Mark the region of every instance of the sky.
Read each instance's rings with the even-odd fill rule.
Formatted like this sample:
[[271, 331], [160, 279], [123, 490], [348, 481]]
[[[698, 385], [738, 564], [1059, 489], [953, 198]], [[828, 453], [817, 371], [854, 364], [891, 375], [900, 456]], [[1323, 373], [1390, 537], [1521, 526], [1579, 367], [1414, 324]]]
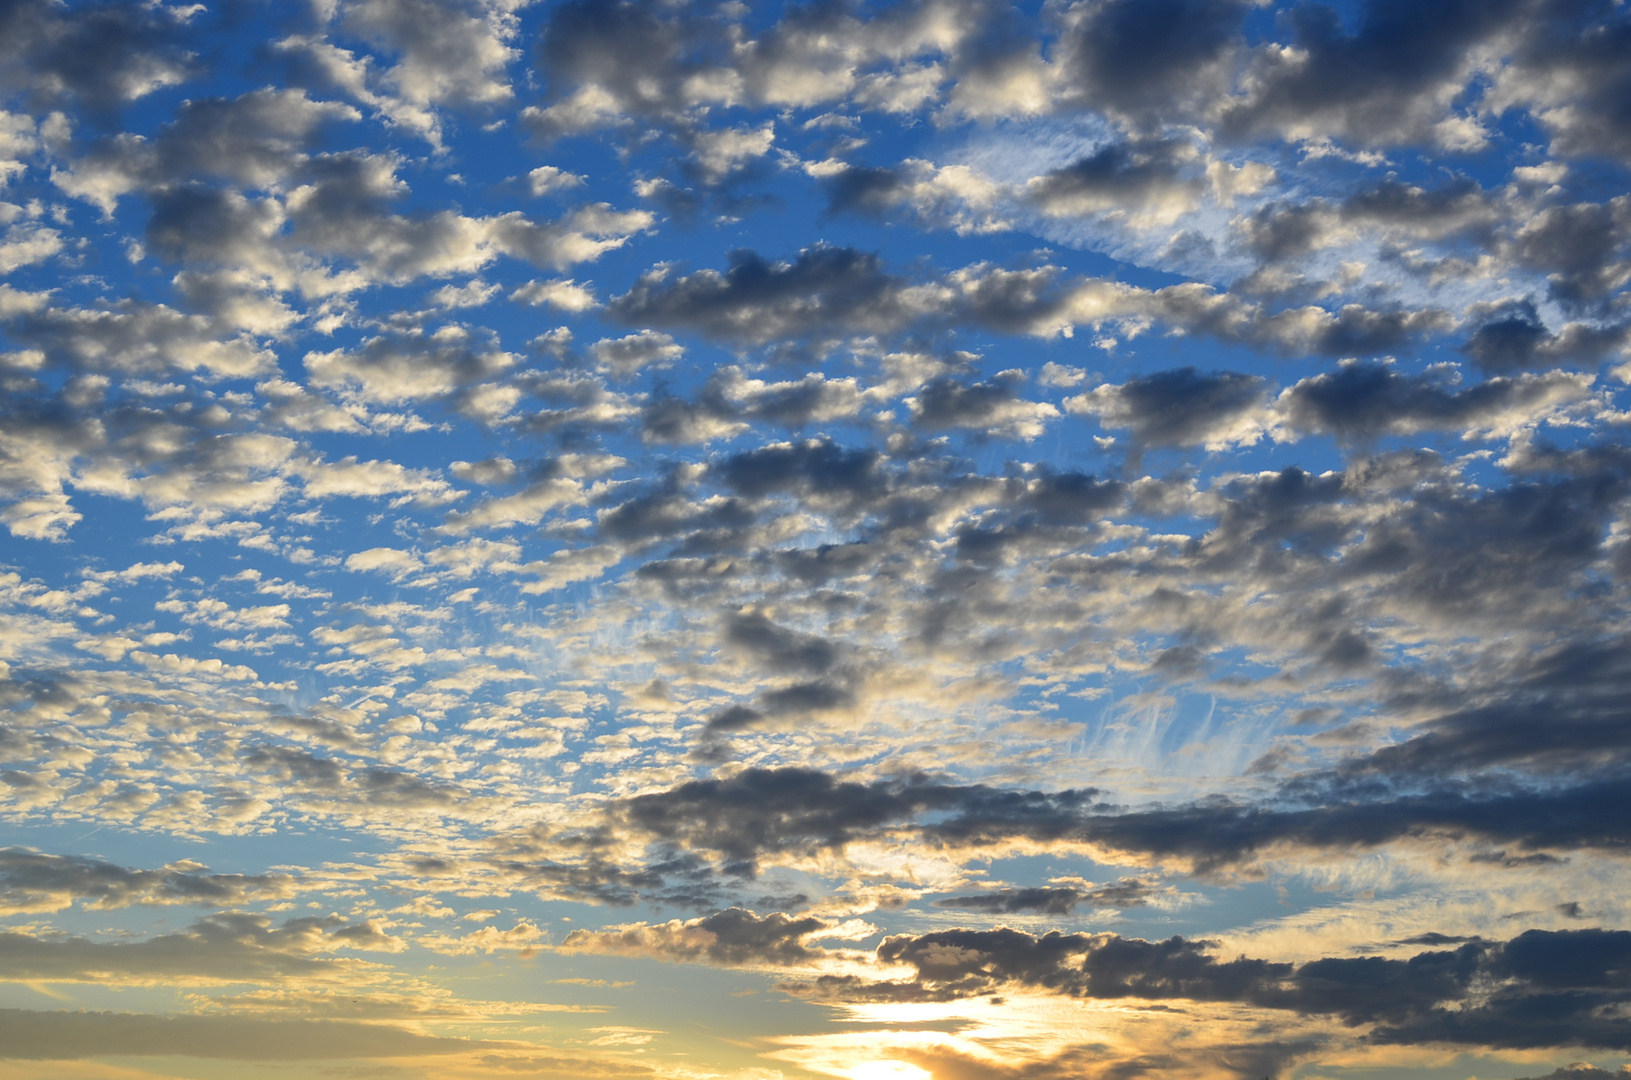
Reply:
[[0, 1080], [1624, 1080], [1631, 1064], [1631, 14], [1623, 0], [1098, 0], [761, 3], [511, 0], [4, 0], [0, 36]]

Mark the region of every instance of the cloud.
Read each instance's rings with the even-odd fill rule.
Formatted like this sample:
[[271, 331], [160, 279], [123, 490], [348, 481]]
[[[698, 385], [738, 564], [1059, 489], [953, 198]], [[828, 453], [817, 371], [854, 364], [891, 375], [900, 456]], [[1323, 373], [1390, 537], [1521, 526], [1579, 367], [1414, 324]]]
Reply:
[[1008, 825], [1042, 834], [1068, 832], [1077, 808], [1090, 804], [1091, 792], [1066, 791], [1053, 795], [1034, 792], [1006, 792], [980, 786], [945, 785], [917, 777], [868, 783], [838, 779], [814, 769], [745, 769], [726, 780], [692, 780], [668, 791], [636, 796], [623, 802], [616, 814], [627, 824], [662, 839], [681, 842], [692, 848], [717, 851], [736, 864], [751, 870], [760, 857], [796, 847], [837, 848], [884, 827], [908, 821], [928, 809], [946, 812], [946, 817], [926, 834], [949, 836]]
[[774, 125], [768, 123], [759, 128], [728, 128], [700, 132], [692, 138], [693, 147], [690, 157], [700, 181], [710, 184], [718, 183], [748, 163], [769, 153], [775, 141]]
[[749, 251], [734, 252], [727, 271], [704, 270], [674, 279], [664, 268], [644, 274], [632, 289], [608, 302], [608, 313], [625, 322], [687, 328], [729, 343], [754, 344], [813, 335], [824, 340], [836, 333], [886, 331], [902, 324], [915, 313], [904, 283], [886, 274], [878, 258], [849, 249], [821, 247], [803, 250], [793, 263], [772, 263]]
[[[1618, 778], [1609, 777], [1550, 790], [1507, 790], [1474, 797], [1447, 783], [1418, 795], [1395, 794], [1385, 799], [1344, 798], [1347, 770], [1298, 778], [1286, 788], [1290, 806], [1259, 806], [1221, 798], [1166, 807], [1115, 809], [1096, 805], [1092, 791], [1049, 792], [937, 783], [922, 777], [866, 782], [843, 780], [810, 769], [746, 769], [724, 780], [689, 781], [668, 791], [635, 796], [617, 805], [612, 819], [638, 832], [697, 851], [717, 852], [727, 873], [754, 873], [761, 861], [812, 847], [841, 852], [850, 844], [901, 836], [955, 850], [1005, 849], [1027, 844], [1045, 844], [1172, 864], [1194, 874], [1223, 876], [1250, 868], [1269, 856], [1298, 850], [1352, 852], [1429, 836], [1476, 837], [1529, 852], [1583, 849], [1615, 851], [1625, 847], [1614, 826], [1598, 815], [1608, 810]], [[1450, 739], [1428, 736], [1421, 744], [1380, 751], [1374, 765], [1397, 775], [1401, 756], [1427, 755]], [[738, 721], [728, 715], [713, 726], [726, 731], [755, 723], [751, 714]], [[1369, 771], [1356, 762], [1354, 779]]]
[[108, 909], [140, 904], [195, 904], [234, 908], [251, 900], [283, 898], [294, 894], [297, 879], [288, 874], [209, 874], [201, 863], [183, 862], [157, 870], [135, 870], [90, 857], [52, 855], [26, 848], [0, 848], [0, 903], [10, 913], [61, 911], [79, 901], [89, 908]]
[[1267, 421], [1262, 409], [1268, 392], [1262, 377], [1230, 372], [1201, 373], [1190, 367], [1132, 379], [1120, 386], [1104, 385], [1064, 401], [1067, 412], [1095, 415], [1106, 428], [1127, 428], [1140, 445], [1153, 447], [1206, 445], [1209, 449], [1258, 441]]
[[1018, 372], [1004, 372], [987, 381], [965, 383], [949, 378], [937, 379], [925, 385], [915, 396], [905, 399], [915, 425], [931, 431], [952, 428], [972, 428], [994, 437], [1033, 439], [1041, 435], [1047, 422], [1059, 415], [1058, 409], [1049, 403], [1023, 400], [1012, 395], [1012, 387], [1021, 377]]
[[1160, 0], [1156, 3], [1140, 3], [1135, 0], [1116, 0], [1072, 10], [1061, 38], [1059, 64], [1064, 100], [1073, 106], [1106, 109], [1141, 121], [1198, 106], [1225, 88], [1232, 56], [1240, 47], [1240, 27], [1245, 8], [1232, 0]]
[[1620, 326], [1599, 327], [1580, 322], [1568, 322], [1555, 334], [1542, 321], [1532, 301], [1509, 301], [1478, 305], [1473, 314], [1482, 321], [1460, 350], [1487, 374], [1504, 375], [1527, 369], [1586, 366], [1624, 347], [1631, 334], [1631, 328]]
[[274, 370], [273, 354], [251, 338], [218, 327], [208, 318], [184, 313], [162, 304], [152, 305], [132, 302], [105, 308], [55, 307], [21, 320], [14, 332], [65, 369], [100, 373], [123, 374], [201, 371], [212, 376], [237, 378], [265, 376]]
[[1545, 375], [1496, 376], [1466, 390], [1454, 390], [1433, 375], [1403, 376], [1387, 364], [1350, 363], [1331, 373], [1310, 377], [1283, 391], [1276, 404], [1289, 423], [1306, 432], [1334, 434], [1344, 439], [1371, 440], [1383, 434], [1409, 434], [1430, 430], [1460, 430], [1470, 433], [1511, 434], [1570, 403], [1581, 401], [1588, 395], [1592, 377], [1555, 372]]
[[1150, 140], [1146, 142], [1112, 142], [1069, 165], [1032, 179], [1026, 186], [1026, 195], [1040, 211], [1051, 217], [1101, 216], [1114, 220], [1126, 220], [1135, 227], [1168, 225], [1197, 206], [1206, 182], [1189, 167], [1200, 156], [1190, 144], [1171, 140]]
[[547, 943], [549, 935], [533, 923], [524, 920], [516, 923], [509, 931], [488, 926], [459, 937], [443, 935], [429, 935], [421, 939], [420, 945], [445, 955], [491, 955], [497, 952], [516, 951], [524, 958], [530, 957], [539, 946]]
[[[636, 119], [686, 130], [691, 110], [740, 103], [802, 109], [852, 99], [891, 111], [909, 112], [933, 100], [941, 67], [931, 58], [955, 52], [963, 42], [977, 36], [988, 15], [976, 5], [913, 4], [871, 15], [838, 9], [795, 12], [755, 33], [731, 10], [704, 18], [686, 6], [677, 9], [644, 2], [609, 5], [573, 2], [553, 10], [540, 38], [538, 60], [551, 77], [545, 104], [526, 107], [521, 117], [538, 136], [549, 139], [625, 125]], [[713, 135], [758, 152], [765, 128]], [[701, 152], [697, 162], [707, 171], [707, 151]]]
[[[1517, 1048], [1576, 1046], [1625, 1049], [1627, 1035], [1598, 1012], [1623, 1000], [1627, 991], [1615, 972], [1631, 936], [1620, 930], [1528, 931], [1506, 942], [1472, 942], [1453, 950], [1422, 952], [1406, 959], [1330, 957], [1295, 964], [1247, 958], [1219, 960], [1211, 953], [1217, 943], [1176, 938], [1153, 942], [1107, 934], [1030, 934], [1007, 928], [991, 930], [950, 930], [886, 937], [876, 950], [880, 963], [909, 965], [917, 971], [913, 981], [868, 983], [858, 976], [827, 976], [809, 985], [806, 992], [860, 1001], [948, 1001], [1020, 986], [1087, 998], [1240, 1002], [1266, 1008], [1337, 1016], [1346, 1026], [1373, 1025], [1368, 1039], [1381, 1044], [1455, 1043]], [[1479, 979], [1501, 979], [1501, 988], [1487, 997], [1476, 987]], [[1535, 1013], [1536, 1007], [1548, 1009], [1544, 1021]]]
[[1005, 231], [1013, 227], [1011, 204], [1016, 196], [1009, 186], [998, 183], [963, 164], [940, 166], [922, 159], [908, 159], [894, 168], [857, 166], [835, 161], [805, 164], [805, 170], [820, 181], [827, 192], [830, 213], [855, 213], [882, 219], [907, 208], [927, 225], [952, 228], [961, 235]]
[[[1476, 119], [1454, 112], [1453, 104], [1476, 64], [1476, 50], [1512, 27], [1518, 3], [1434, 6], [1433, 10], [1367, 6], [1352, 30], [1343, 27], [1333, 9], [1309, 7], [1291, 19], [1295, 49], [1259, 46], [1248, 65], [1247, 94], [1221, 108], [1221, 131], [1241, 137], [1270, 132], [1294, 139], [1337, 138], [1364, 146], [1417, 141], [1455, 151], [1482, 148], [1489, 134]], [[1413, 42], [1408, 50], [1391, 47], [1401, 39]]]
[[809, 947], [809, 940], [852, 933], [852, 929], [812, 916], [797, 918], [776, 911], [762, 917], [747, 909], [730, 908], [702, 918], [658, 924], [634, 924], [597, 931], [575, 930], [562, 943], [561, 950], [568, 953], [583, 952], [642, 957], [734, 967], [813, 967], [830, 958], [830, 950]]
[[1622, 47], [1631, 31], [1623, 13], [1596, 4], [1558, 5], [1543, 7], [1540, 17], [1526, 25], [1506, 63], [1502, 66], [1486, 96], [1491, 110], [1500, 111], [1514, 107], [1526, 108], [1551, 135], [1551, 153], [1566, 157], [1616, 157], [1623, 162], [1631, 153], [1631, 129], [1619, 104], [1629, 75]]
[[934, 901], [934, 907], [993, 914], [1071, 915], [1079, 905], [1100, 908], [1130, 908], [1146, 906], [1158, 890], [1150, 882], [1137, 878], [1126, 878], [1113, 884], [1083, 889], [1072, 887], [1039, 887], [994, 889], [980, 894], [948, 897]]
[[598, 305], [590, 287], [579, 285], [572, 279], [543, 282], [532, 281], [510, 293], [510, 300], [534, 306], [549, 305], [566, 312], [575, 314], [590, 310]]
[[416, 0], [354, 0], [341, 10], [345, 27], [353, 33], [376, 42], [400, 57], [384, 74], [384, 82], [405, 99], [416, 104], [447, 103], [467, 105], [491, 105], [508, 101], [513, 95], [505, 68], [518, 53], [509, 44], [519, 28], [511, 9], [500, 3], [439, 4]]
[[185, 48], [187, 14], [184, 10], [118, 2], [83, 11], [65, 11], [49, 3], [31, 2], [11, 6], [2, 25], [8, 83], [36, 96], [46, 105], [78, 100], [93, 110], [111, 110], [163, 88], [180, 83], [195, 70], [195, 56]]
[[298, 1061], [470, 1053], [493, 1049], [504, 1044], [424, 1035], [396, 1026], [333, 1020], [273, 1020], [220, 1016], [163, 1016], [135, 1013], [40, 1011], [0, 1009], [0, 1036], [9, 1058], [24, 1060], [70, 1060], [106, 1056], [178, 1056], [245, 1061]]
[[599, 340], [590, 346], [589, 351], [596, 363], [616, 376], [625, 378], [648, 366], [667, 366], [684, 355], [684, 348], [676, 343], [669, 334], [648, 330], [620, 338]]
[[[422, 1025], [507, 1024], [533, 1042], [438, 1055], [446, 1071], [636, 1076], [684, 1067], [760, 1080], [771, 1071], [1113, 1080], [1420, 1067], [1448, 1047], [1527, 1074], [1623, 1043], [1627, 649], [1631, 215], [1623, 182], [1626, 13], [1605, 0], [1432, 5], [1093, 0], [1017, 8], [987, 0], [756, 6], [678, 1], [331, 0], [294, 9], [17, 2], [0, 14], [0, 270], [0, 519], [14, 537], [0, 569], [0, 813], [17, 845], [0, 853], [7, 977], [170, 995], [175, 1018], [49, 1014], [45, 1051], [175, 1046], [281, 1053], [263, 1020], [314, 1046], [411, 1056]], [[602, 977], [650, 961], [685, 963], [701, 1009], [714, 980], [827, 1002], [839, 1027], [765, 1028], [760, 1046], [714, 1055]], [[559, 948], [574, 978], [553, 1011], [625, 1009], [616, 1026], [534, 1025], [538, 1003], [461, 998], [447, 967], [526, 965]], [[154, 856], [81, 855], [118, 833]]]
[[1372, 309], [1354, 302], [1333, 312], [1317, 306], [1271, 310], [1196, 282], [1148, 290], [1108, 279], [1064, 277], [1054, 265], [1015, 271], [978, 263], [936, 278], [914, 281], [887, 271], [879, 257], [853, 249], [822, 246], [803, 250], [793, 262], [771, 262], [753, 252], [734, 251], [727, 271], [702, 270], [676, 278], [668, 265], [649, 271], [630, 290], [607, 303], [608, 313], [626, 323], [685, 329], [735, 346], [800, 343], [820, 354], [847, 336], [883, 335], [955, 325], [1048, 337], [1073, 334], [1077, 327], [1119, 324], [1134, 332], [1155, 321], [1173, 333], [1201, 335], [1283, 354], [1373, 355], [1428, 333], [1448, 329], [1453, 322], [1442, 309]]
[[315, 386], [349, 390], [370, 403], [392, 404], [429, 399], [444, 399], [474, 383], [500, 375], [516, 363], [515, 356], [490, 347], [485, 349], [460, 327], [448, 327], [432, 335], [383, 336], [369, 339], [360, 350], [307, 354], [304, 362]]
[[1520, 264], [1546, 274], [1551, 294], [1565, 304], [1578, 309], [1590, 306], [1631, 281], [1631, 259], [1619, 255], [1631, 233], [1631, 197], [1622, 195], [1605, 204], [1585, 202], [1547, 208], [1517, 230], [1511, 241], [1511, 256]]
[[275, 928], [268, 917], [226, 911], [200, 919], [181, 931], [133, 942], [102, 943], [76, 937], [41, 937], [22, 932], [0, 933], [0, 953], [14, 979], [51, 982], [87, 982], [108, 985], [225, 985], [249, 980], [275, 982], [289, 979], [349, 982], [363, 976], [366, 969], [347, 959], [327, 959], [320, 955], [345, 939], [334, 942], [326, 931], [345, 921], [316, 918], [293, 919]]
[[[174, 119], [152, 140], [122, 135], [99, 139], [67, 169], [53, 175], [54, 183], [68, 194], [94, 203], [106, 214], [112, 214], [119, 198], [136, 191], [153, 191], [163, 198], [166, 187], [204, 178], [224, 178], [253, 189], [275, 188], [296, 178], [320, 142], [325, 127], [337, 121], [355, 121], [362, 117], [355, 109], [340, 103], [311, 100], [304, 90], [263, 88], [232, 98], [208, 98], [183, 102]], [[171, 215], [180, 212], [172, 201]]]

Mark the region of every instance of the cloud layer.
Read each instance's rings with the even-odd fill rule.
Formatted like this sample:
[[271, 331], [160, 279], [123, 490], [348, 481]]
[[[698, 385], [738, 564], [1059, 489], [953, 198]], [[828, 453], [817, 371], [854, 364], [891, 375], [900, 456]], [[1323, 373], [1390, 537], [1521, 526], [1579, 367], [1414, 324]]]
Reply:
[[1631, 1053], [1627, 928], [1631, 352], [1631, 19], [1609, 0], [1259, 5], [1230, 0], [926, 1], [765, 6], [674, 1], [336, 0], [289, 10], [114, 1], [13, 4], [0, 13], [0, 581], [1, 1076], [227, 1075], [258, 1063], [312, 1078], [351, 1068], [391, 1075], [895, 1080], [1451, 1074], [1583, 1080], [1616, 1074]]

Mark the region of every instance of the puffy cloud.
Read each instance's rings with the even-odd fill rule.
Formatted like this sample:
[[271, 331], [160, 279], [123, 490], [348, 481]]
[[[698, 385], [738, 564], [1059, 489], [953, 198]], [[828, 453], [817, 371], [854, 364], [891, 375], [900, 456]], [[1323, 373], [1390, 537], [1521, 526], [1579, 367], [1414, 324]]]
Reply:
[[165, 305], [132, 302], [103, 308], [56, 307], [22, 318], [13, 332], [42, 351], [49, 360], [71, 370], [117, 374], [202, 371], [213, 376], [235, 378], [264, 376], [274, 370], [273, 354], [247, 335], [225, 333], [206, 317], [185, 314]]
[[340, 8], [345, 29], [376, 42], [400, 57], [384, 74], [384, 82], [407, 100], [416, 104], [444, 103], [486, 105], [505, 102], [513, 96], [505, 68], [518, 52], [509, 45], [518, 29], [511, 5], [504, 3], [430, 3], [423, 0], [353, 0]]
[[548, 305], [569, 313], [581, 313], [597, 306], [593, 291], [587, 286], [579, 285], [572, 279], [543, 282], [529, 282], [510, 294], [510, 299], [533, 306]]
[[190, 904], [235, 907], [252, 900], [281, 898], [293, 895], [297, 882], [290, 874], [210, 874], [202, 863], [182, 862], [156, 870], [129, 869], [100, 859], [54, 855], [25, 848], [0, 848], [0, 903], [11, 913], [60, 911], [79, 901], [98, 909], [118, 908], [136, 904]]
[[1069, 412], [1096, 415], [1103, 426], [1130, 429], [1132, 437], [1143, 446], [1185, 446], [1204, 445], [1211, 448], [1258, 441], [1266, 421], [1262, 410], [1268, 392], [1262, 377], [1229, 372], [1198, 373], [1193, 367], [1143, 376], [1118, 386], [1108, 384], [1066, 400], [1065, 407]]
[[206, 176], [229, 179], [249, 188], [264, 189], [282, 185], [294, 177], [318, 145], [324, 127], [336, 121], [361, 119], [356, 110], [339, 103], [310, 100], [304, 90], [265, 87], [232, 99], [212, 98], [183, 102], [174, 120], [150, 140], [126, 134], [98, 140], [66, 170], [54, 174], [53, 181], [66, 193], [93, 202], [110, 215], [120, 197], [137, 190], [159, 189]]
[[589, 351], [596, 363], [620, 377], [626, 377], [647, 366], [665, 366], [682, 357], [685, 351], [671, 336], [660, 332], [645, 330], [617, 339], [603, 339], [591, 345]]
[[462, 327], [450, 326], [430, 335], [419, 334], [382, 336], [367, 340], [360, 350], [308, 354], [303, 360], [315, 386], [353, 391], [366, 402], [390, 404], [447, 397], [476, 382], [499, 375], [514, 365], [517, 358], [493, 347], [484, 348]]
[[422, 567], [422, 562], [416, 555], [402, 550], [384, 547], [377, 547], [354, 553], [346, 558], [346, 568], [358, 571], [383, 571], [399, 577]]
[[195, 57], [185, 46], [190, 10], [141, 4], [115, 3], [72, 12], [41, 1], [11, 5], [2, 24], [7, 82], [52, 103], [77, 100], [94, 110], [109, 110], [181, 82], [195, 71]]
[[521, 921], [508, 931], [489, 926], [460, 937], [429, 935], [421, 943], [434, 951], [447, 955], [470, 955], [479, 954], [491, 955], [497, 952], [514, 950], [526, 958], [542, 944], [546, 944], [549, 935], [531, 922]]
[[[1241, 136], [1270, 132], [1294, 139], [1337, 138], [1364, 146], [1419, 141], [1454, 151], [1481, 148], [1490, 134], [1476, 119], [1455, 111], [1455, 103], [1476, 68], [1481, 48], [1510, 29], [1524, 5], [1513, 2], [1408, 8], [1385, 4], [1366, 5], [1352, 30], [1345, 28], [1333, 8], [1305, 7], [1292, 16], [1293, 42], [1262, 45], [1255, 50], [1245, 75], [1246, 94], [1221, 108], [1222, 131]], [[1412, 43], [1408, 49], [1395, 47], [1401, 40]]]
[[624, 321], [688, 328], [726, 342], [760, 345], [773, 340], [850, 333], [887, 332], [904, 324], [920, 311], [904, 282], [887, 274], [878, 258], [851, 249], [820, 247], [803, 250], [793, 263], [772, 263], [751, 252], [735, 252], [727, 271], [702, 270], [676, 279], [666, 268], [645, 273], [632, 289], [608, 302], [608, 313]]
[[1388, 433], [1408, 434], [1435, 429], [1507, 435], [1587, 396], [1592, 377], [1556, 372], [1545, 375], [1498, 376], [1463, 390], [1454, 390], [1434, 375], [1405, 376], [1385, 364], [1346, 364], [1333, 373], [1305, 378], [1283, 392], [1276, 405], [1291, 424], [1305, 431], [1331, 433], [1347, 439], [1369, 440]]
[[1515, 107], [1525, 108], [1550, 132], [1552, 153], [1572, 157], [1608, 156], [1626, 160], [1631, 154], [1631, 129], [1620, 106], [1631, 71], [1626, 65], [1624, 47], [1631, 38], [1631, 24], [1619, 10], [1600, 4], [1558, 4], [1540, 5], [1536, 18], [1525, 25], [1505, 63], [1499, 68], [1486, 98], [1489, 109], [1500, 111]]
[[1190, 167], [1200, 155], [1190, 144], [1171, 140], [1152, 140], [1144, 142], [1113, 142], [1069, 165], [1030, 180], [1026, 194], [1044, 214], [1056, 217], [1102, 216], [1114, 220], [1126, 219], [1137, 228], [1169, 224], [1198, 205], [1206, 184]]
[[908, 159], [895, 168], [863, 167], [837, 162], [808, 163], [805, 170], [820, 180], [827, 191], [829, 210], [835, 213], [850, 212], [884, 219], [906, 207], [928, 224], [951, 227], [961, 235], [1003, 231], [1013, 227], [1011, 204], [1016, 193], [965, 165], [938, 166], [922, 159]]
[[474, 529], [506, 527], [516, 524], [537, 524], [546, 514], [563, 507], [585, 504], [587, 497], [582, 484], [571, 477], [554, 476], [541, 479], [514, 494], [485, 500], [466, 511], [451, 513], [441, 531], [456, 535], [464, 535]]
[[[719, 15], [643, 2], [611, 4], [572, 3], [553, 10], [539, 43], [539, 61], [551, 78], [547, 104], [527, 107], [522, 118], [542, 137], [553, 138], [624, 124], [636, 117], [685, 127], [686, 114], [693, 109], [749, 102], [776, 107], [804, 108], [851, 98], [889, 111], [910, 111], [930, 101], [940, 81], [940, 66], [931, 58], [952, 53], [979, 33], [989, 15], [977, 5], [940, 2], [915, 3], [867, 15], [840, 9], [795, 11], [754, 37], [739, 20], [740, 13], [728, 9]], [[731, 140], [754, 148], [764, 127]], [[697, 164], [711, 172], [704, 150]]]
[[1225, 88], [1229, 62], [1240, 45], [1239, 31], [1244, 6], [1231, 0], [1160, 0], [1156, 4], [1118, 0], [1072, 8], [1061, 42], [1060, 79], [1070, 104], [1101, 109], [1143, 120], [1205, 103], [1207, 96]]
[[692, 137], [693, 146], [691, 160], [700, 179], [706, 183], [717, 183], [746, 164], [769, 153], [775, 141], [774, 125], [767, 124], [757, 129], [737, 128], [702, 131]]
[[995, 437], [1033, 439], [1041, 435], [1047, 422], [1059, 415], [1058, 409], [1049, 403], [1023, 400], [1014, 396], [1012, 389], [1020, 374], [1016, 372], [1004, 372], [990, 380], [967, 384], [947, 377], [927, 383], [915, 396], [905, 399], [915, 424], [927, 430], [971, 428]]
[[1149, 290], [1102, 278], [1065, 278], [1055, 266], [1013, 271], [978, 263], [919, 283], [888, 272], [877, 257], [849, 248], [817, 247], [803, 250], [794, 262], [770, 262], [751, 252], [736, 251], [726, 272], [706, 269], [676, 278], [667, 266], [645, 273], [632, 289], [608, 302], [607, 312], [625, 322], [691, 330], [735, 346], [801, 342], [821, 352], [846, 336], [894, 334], [909, 330], [961, 325], [1044, 336], [1071, 335], [1078, 326], [1126, 325], [1134, 332], [1156, 321], [1175, 333], [1211, 336], [1223, 341], [1286, 354], [1371, 355], [1453, 325], [1448, 313], [1438, 309], [1375, 309], [1353, 302], [1333, 312], [1318, 306], [1273, 310], [1196, 282]]
[[777, 911], [761, 917], [750, 909], [730, 908], [702, 918], [658, 924], [635, 924], [595, 931], [575, 930], [562, 942], [561, 951], [635, 956], [736, 967], [813, 967], [831, 958], [830, 950], [811, 947], [810, 940], [836, 936], [857, 936], [854, 930], [813, 916], [798, 918]]
[[1512, 256], [1521, 264], [1546, 273], [1552, 294], [1569, 305], [1588, 305], [1631, 282], [1631, 259], [1620, 254], [1631, 235], [1631, 196], [1620, 196], [1606, 204], [1584, 203], [1548, 208], [1517, 230], [1512, 242]]
[[1590, 364], [1624, 347], [1631, 334], [1631, 329], [1623, 325], [1597, 326], [1582, 322], [1568, 322], [1556, 333], [1546, 327], [1532, 300], [1508, 300], [1476, 304], [1468, 313], [1479, 324], [1460, 349], [1486, 373], [1502, 375], [1528, 369], [1566, 367]]

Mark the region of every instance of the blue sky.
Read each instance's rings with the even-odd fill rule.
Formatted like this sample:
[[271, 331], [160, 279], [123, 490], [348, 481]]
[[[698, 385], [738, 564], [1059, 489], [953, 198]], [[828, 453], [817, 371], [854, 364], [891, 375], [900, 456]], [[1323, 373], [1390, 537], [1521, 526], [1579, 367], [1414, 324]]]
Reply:
[[1628, 1066], [1631, 951], [1625, 860], [1631, 225], [1631, 19], [1609, 0], [1293, 5], [1207, 0], [768, 5], [417, 0], [83, 4], [23, 0], [0, 7], [0, 693], [0, 1077], [558, 1077], [903, 1080], [1265, 1076], [1591, 1080]]

